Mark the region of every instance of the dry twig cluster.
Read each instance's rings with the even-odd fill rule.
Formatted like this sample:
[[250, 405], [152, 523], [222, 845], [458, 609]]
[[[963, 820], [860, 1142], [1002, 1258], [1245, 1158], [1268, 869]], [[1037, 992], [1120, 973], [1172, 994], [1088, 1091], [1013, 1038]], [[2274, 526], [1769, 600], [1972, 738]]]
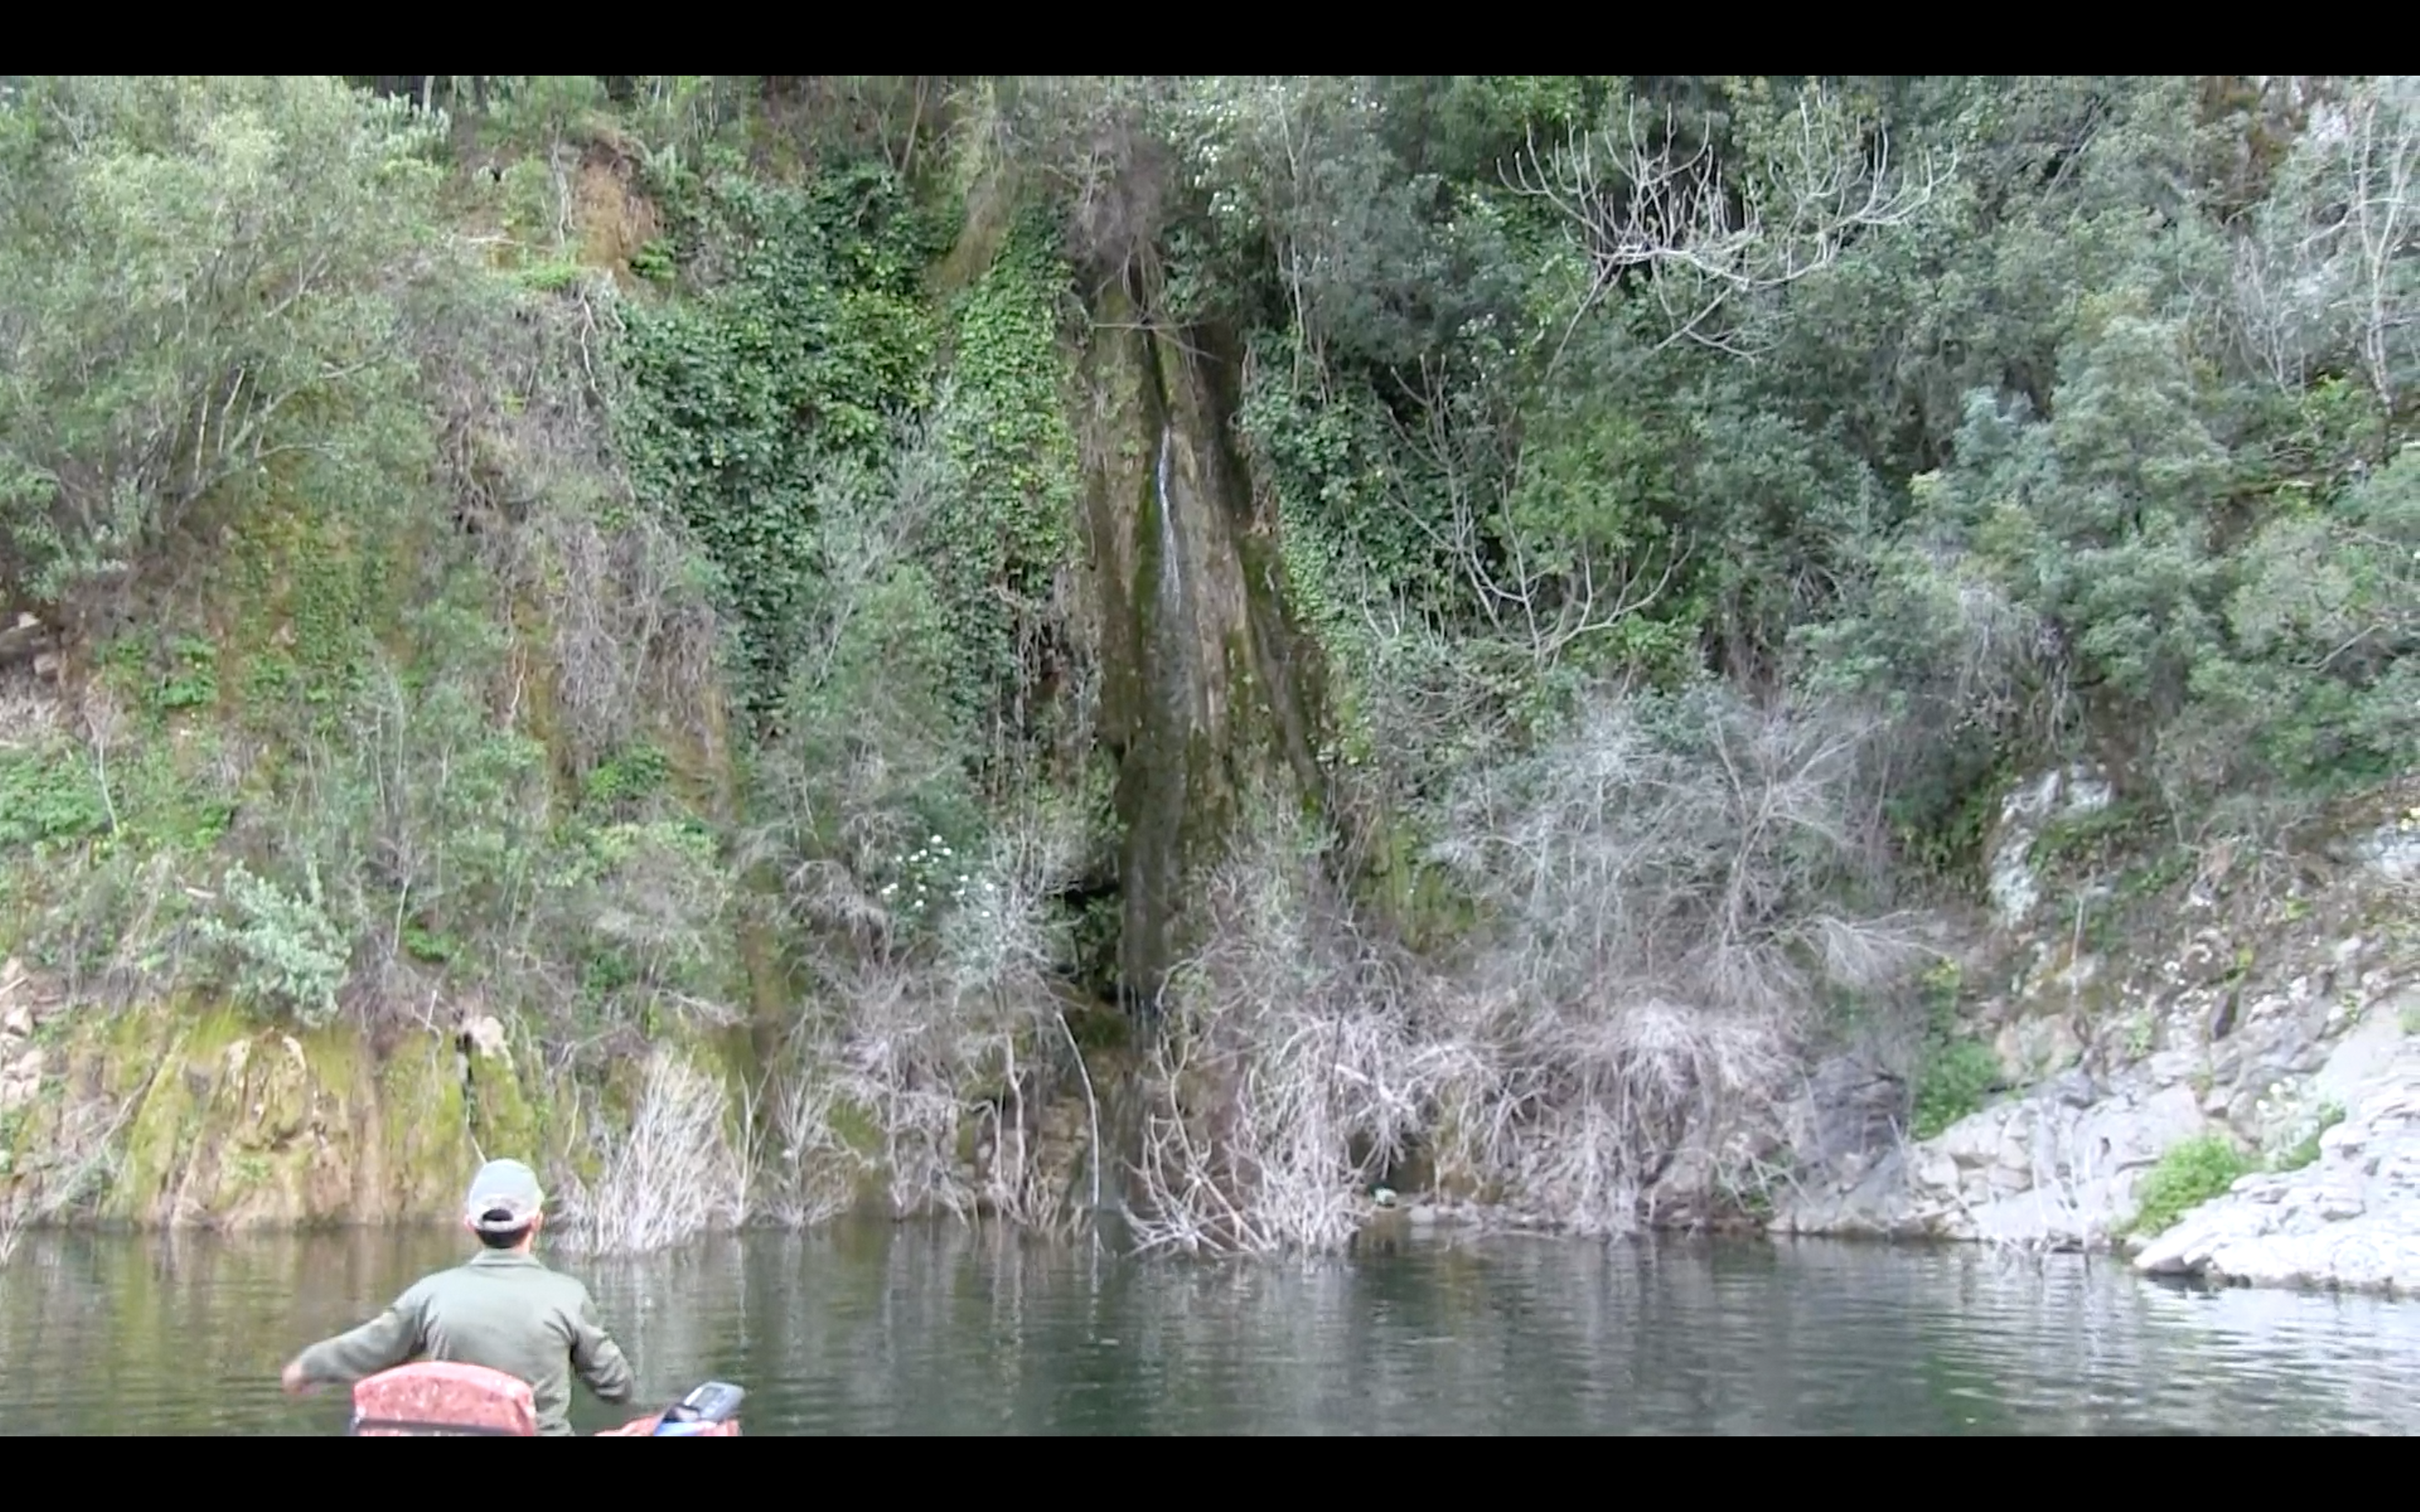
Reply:
[[1750, 1191], [1770, 1178], [1804, 1017], [1820, 983], [1880, 984], [1912, 963], [1918, 949], [1909, 919], [1852, 914], [1830, 903], [1863, 861], [1858, 802], [1867, 729], [1823, 710], [1756, 710], [1720, 694], [1674, 710], [1608, 694], [1559, 742], [1468, 778], [1450, 812], [1451, 839], [1439, 848], [1494, 916], [1493, 946], [1454, 975], [1422, 966], [1360, 933], [1342, 902], [1324, 892], [1303, 836], [1266, 827], [1211, 878], [1208, 943], [1177, 977], [1139, 1160], [1138, 1233], [1146, 1247], [1250, 1251], [1336, 1248], [1357, 1228], [1370, 1186], [1423, 1154], [1444, 1185], [1585, 1233], [1615, 1233], [1651, 1218], [1702, 1216], [1718, 1193]]

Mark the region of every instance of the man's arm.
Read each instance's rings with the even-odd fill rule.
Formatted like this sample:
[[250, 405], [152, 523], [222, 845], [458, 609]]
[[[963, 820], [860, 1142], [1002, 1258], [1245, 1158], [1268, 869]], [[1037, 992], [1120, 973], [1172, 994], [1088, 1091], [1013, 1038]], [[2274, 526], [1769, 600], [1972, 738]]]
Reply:
[[591, 1390], [604, 1402], [617, 1404], [629, 1400], [635, 1387], [634, 1372], [618, 1346], [597, 1320], [593, 1303], [583, 1288], [569, 1319], [572, 1336], [570, 1356], [573, 1366]]
[[417, 1353], [421, 1343], [419, 1297], [416, 1288], [406, 1293], [374, 1319], [346, 1333], [308, 1347], [286, 1368], [285, 1381], [289, 1392], [314, 1382], [349, 1382], [408, 1362]]

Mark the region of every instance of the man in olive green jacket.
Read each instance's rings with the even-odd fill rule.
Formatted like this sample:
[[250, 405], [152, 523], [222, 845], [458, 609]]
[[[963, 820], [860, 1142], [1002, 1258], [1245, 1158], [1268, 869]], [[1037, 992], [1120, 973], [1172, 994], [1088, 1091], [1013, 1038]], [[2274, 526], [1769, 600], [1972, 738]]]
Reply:
[[377, 1319], [305, 1350], [284, 1368], [283, 1386], [296, 1394], [318, 1382], [347, 1383], [420, 1358], [481, 1365], [513, 1375], [531, 1386], [540, 1436], [569, 1436], [570, 1375], [575, 1371], [603, 1401], [619, 1404], [631, 1397], [634, 1375], [622, 1351], [596, 1319], [594, 1304], [582, 1282], [545, 1267], [531, 1251], [543, 1219], [541, 1192], [534, 1172], [520, 1161], [499, 1160], [484, 1165], [471, 1190], [465, 1222], [485, 1248], [460, 1267], [428, 1275], [407, 1289]]

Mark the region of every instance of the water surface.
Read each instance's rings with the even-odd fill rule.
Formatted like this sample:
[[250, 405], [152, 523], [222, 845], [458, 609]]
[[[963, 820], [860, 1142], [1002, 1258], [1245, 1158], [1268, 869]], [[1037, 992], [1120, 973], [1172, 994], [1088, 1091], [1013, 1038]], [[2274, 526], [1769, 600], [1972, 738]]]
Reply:
[[[2108, 1262], [1998, 1260], [1988, 1254], [1812, 1242], [1589, 1243], [1545, 1240], [1439, 1242], [1337, 1264], [1132, 1261], [939, 1227], [877, 1225], [717, 1242], [649, 1261], [557, 1262], [585, 1277], [654, 1405], [711, 1376], [747, 1386], [746, 1434], [1855, 1434], [2408, 1433], [2420, 1427], [2420, 1304], [2246, 1291], [2195, 1293], [2145, 1283]], [[21, 1434], [327, 1434], [342, 1429], [342, 1394], [290, 1400], [276, 1389], [277, 1368], [299, 1346], [368, 1317], [420, 1273], [461, 1257], [459, 1230], [227, 1239], [33, 1236], [0, 1274], [0, 1430]], [[628, 1416], [582, 1396], [574, 1421], [586, 1431]]]

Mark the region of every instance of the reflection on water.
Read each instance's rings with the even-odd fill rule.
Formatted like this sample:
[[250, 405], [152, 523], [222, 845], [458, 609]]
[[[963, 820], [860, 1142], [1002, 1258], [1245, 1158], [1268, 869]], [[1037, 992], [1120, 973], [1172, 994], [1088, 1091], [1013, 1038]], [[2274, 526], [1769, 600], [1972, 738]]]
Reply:
[[[2420, 1304], [2242, 1291], [2197, 1294], [2146, 1285], [2107, 1263], [2007, 1264], [1986, 1255], [1805, 1242], [1614, 1245], [1525, 1240], [1427, 1246], [1348, 1264], [1126, 1262], [937, 1227], [850, 1227], [804, 1237], [752, 1237], [655, 1260], [576, 1264], [637, 1366], [650, 1404], [713, 1376], [748, 1387], [748, 1435], [875, 1433], [2409, 1433], [2420, 1427]], [[302, 1344], [367, 1317], [416, 1275], [461, 1255], [458, 1230], [245, 1239], [35, 1237], [0, 1274], [0, 1424], [13, 1433], [332, 1433], [343, 1423], [341, 1393], [291, 1401], [276, 1390], [277, 1367]], [[627, 1414], [582, 1398], [574, 1418], [584, 1429], [611, 1426]]]

